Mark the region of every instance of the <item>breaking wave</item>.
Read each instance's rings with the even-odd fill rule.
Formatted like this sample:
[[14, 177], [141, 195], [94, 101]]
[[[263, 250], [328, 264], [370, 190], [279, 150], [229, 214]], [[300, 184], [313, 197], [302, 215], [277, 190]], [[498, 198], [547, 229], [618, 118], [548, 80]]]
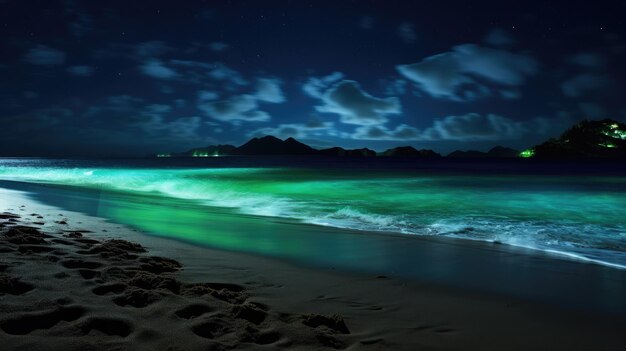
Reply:
[[[275, 180], [261, 169], [238, 168], [220, 169], [127, 169], [93, 168], [12, 167], [0, 165], [0, 179], [7, 180], [77, 186], [138, 194], [146, 194], [191, 200], [209, 206], [234, 208], [245, 214], [298, 219], [305, 223], [357, 230], [448, 237], [500, 243], [538, 250], [570, 258], [626, 270], [626, 223], [604, 221], [600, 219], [590, 222], [571, 214], [571, 209], [562, 209], [550, 202], [556, 199], [543, 198], [552, 214], [543, 218], [519, 217], [520, 206], [516, 201], [502, 202], [504, 209], [495, 215], [488, 210], [477, 213], [473, 210], [482, 204], [468, 203], [466, 207], [452, 207], [448, 202], [459, 196], [457, 188], [441, 189], [437, 193], [416, 195], [420, 189], [407, 190], [407, 181], [403, 182], [369, 178], [365, 181], [353, 180], [334, 180], [336, 192], [329, 192], [325, 182], [312, 182], [308, 179]], [[386, 184], [385, 193], [373, 196], [366, 188], [376, 182]], [[608, 204], [619, 204], [624, 199], [623, 194], [616, 194], [617, 198], [604, 198]], [[602, 206], [602, 202], [597, 201], [580, 207]], [[453, 194], [445, 198], [446, 190]]]

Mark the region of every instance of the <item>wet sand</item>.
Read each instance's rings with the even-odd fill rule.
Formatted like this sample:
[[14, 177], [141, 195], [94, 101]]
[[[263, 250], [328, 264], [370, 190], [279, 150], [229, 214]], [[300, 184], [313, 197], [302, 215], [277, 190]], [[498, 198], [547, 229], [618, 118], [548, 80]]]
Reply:
[[175, 241], [148, 236], [111, 222], [34, 202], [21, 192], [1, 189], [0, 212], [0, 340], [5, 349], [43, 350], [56, 349], [168, 349], [172, 350], [229, 349], [289, 349], [438, 350], [443, 349], [508, 350], [562, 350], [569, 349], [617, 350], [621, 348], [626, 324], [624, 315], [560, 307], [516, 298], [474, 292], [395, 277], [340, 272], [332, 268], [307, 268], [267, 258], [199, 247]]

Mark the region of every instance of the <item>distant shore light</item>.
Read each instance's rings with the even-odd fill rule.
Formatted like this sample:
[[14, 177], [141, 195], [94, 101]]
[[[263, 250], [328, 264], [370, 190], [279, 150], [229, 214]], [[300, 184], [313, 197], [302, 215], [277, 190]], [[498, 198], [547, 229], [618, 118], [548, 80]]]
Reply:
[[535, 152], [533, 149], [528, 149], [519, 153], [519, 156], [523, 158], [529, 158], [534, 156]]

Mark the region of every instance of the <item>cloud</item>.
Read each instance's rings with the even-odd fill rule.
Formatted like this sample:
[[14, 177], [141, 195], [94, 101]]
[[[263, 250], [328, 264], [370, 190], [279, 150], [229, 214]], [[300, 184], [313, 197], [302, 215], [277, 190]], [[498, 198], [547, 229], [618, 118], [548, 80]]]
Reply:
[[248, 85], [249, 83], [242, 75], [241, 73], [219, 62], [202, 62], [190, 60], [169, 60], [169, 65], [174, 66], [179, 74], [182, 80], [193, 83], [203, 84], [210, 80], [211, 81], [216, 81], [223, 85], [226, 89], [232, 90], [242, 86]]
[[273, 103], [281, 103], [286, 101], [280, 86], [281, 83], [280, 80], [274, 79], [265, 78], [261, 78], [257, 80], [257, 92], [253, 95], [257, 98], [256, 99], [261, 101]]
[[344, 78], [344, 74], [340, 72], [334, 72], [326, 76], [318, 77], [310, 77], [307, 81], [302, 87], [303, 91], [308, 95], [315, 98], [321, 98], [324, 91], [328, 89], [332, 84]]
[[576, 98], [605, 90], [613, 85], [613, 79], [606, 74], [607, 60], [605, 56], [601, 54], [593, 52], [582, 52], [566, 58], [566, 62], [577, 67], [577, 74], [566, 80], [561, 85], [561, 89], [564, 95], [572, 98]]
[[173, 50], [173, 48], [169, 46], [164, 42], [155, 40], [156, 41], [148, 41], [140, 43], [135, 46], [135, 54], [140, 58], [153, 58], [158, 57], [168, 52]]
[[417, 63], [397, 66], [397, 70], [406, 78], [417, 84], [420, 88], [433, 97], [442, 98], [458, 101], [470, 101], [492, 95], [492, 90], [498, 90], [522, 85], [528, 77], [536, 73], [538, 69], [538, 62], [530, 56], [512, 53], [504, 50], [487, 48], [472, 44], [465, 44], [454, 47], [452, 51], [430, 56]]
[[502, 98], [509, 99], [517, 99], [521, 98], [521, 94], [522, 95], [520, 91], [516, 89], [501, 89], [499, 92], [499, 93]]
[[[12, 140], [19, 141], [17, 136], [27, 134], [39, 135], [33, 141], [33, 148], [28, 149], [18, 148], [17, 153], [37, 155], [45, 154], [64, 155], [98, 154], [113, 155], [141, 155], [174, 145], [178, 148], [192, 147], [207, 142], [210, 138], [200, 129], [205, 126], [200, 116], [180, 116], [181, 112], [186, 113], [186, 109], [175, 101], [171, 104], [145, 104], [141, 98], [127, 95], [108, 96], [100, 102], [91, 103], [87, 106], [78, 101], [63, 105], [54, 105], [17, 115], [3, 117], [3, 122], [7, 124], [7, 128], [0, 128], [0, 138], [7, 141]], [[59, 144], [58, 139], [73, 140], [70, 144]]]
[[198, 130], [202, 125], [202, 118], [197, 116], [181, 117], [175, 116], [181, 111], [177, 108], [185, 107], [175, 100], [173, 105], [160, 103], [154, 104], [144, 104], [143, 99], [127, 95], [109, 96], [104, 104], [97, 106], [81, 116], [83, 119], [101, 123], [98, 129], [105, 130], [117, 128], [120, 124], [124, 125], [126, 130], [133, 131], [138, 139], [143, 139], [149, 144], [161, 141], [190, 142], [204, 140], [198, 135]]
[[495, 114], [490, 114], [484, 115], [476, 113], [469, 113], [461, 116], [448, 116], [444, 118], [435, 120], [432, 127], [428, 128], [424, 131], [424, 135], [432, 139], [437, 140], [476, 141], [499, 140], [509, 140], [525, 138], [533, 136], [550, 134], [560, 130], [571, 123], [568, 118], [551, 118], [537, 117], [523, 121], [517, 121]]
[[140, 69], [143, 74], [154, 78], [161, 79], [172, 79], [177, 77], [180, 75], [176, 71], [164, 65], [162, 61], [155, 59], [150, 59], [140, 66]]
[[110, 123], [118, 119], [126, 121], [129, 116], [136, 116], [136, 111], [140, 110], [143, 99], [128, 95], [114, 95], [106, 98], [103, 103], [91, 105], [82, 114], [83, 117], [89, 120], [97, 121], [101, 119]]
[[267, 127], [254, 130], [248, 133], [248, 137], [259, 137], [267, 135], [272, 135], [283, 139], [291, 137], [299, 139], [306, 139], [323, 133], [334, 127], [333, 122], [323, 122], [319, 120], [313, 120], [308, 123], [303, 123], [281, 124], [276, 127]]
[[93, 56], [96, 60], [119, 59], [124, 59], [139, 62], [144, 62], [150, 59], [156, 59], [160, 58], [166, 54], [175, 50], [175, 49], [164, 42], [159, 40], [153, 40], [129, 44], [131, 43], [109, 42], [105, 47], [95, 50]]
[[505, 46], [503, 47], [509, 46], [515, 43], [515, 41], [510, 32], [504, 30], [500, 28], [494, 28], [484, 37], [483, 41], [487, 44], [494, 46]]
[[209, 47], [212, 51], [217, 52], [222, 52], [226, 50], [230, 47], [228, 44], [221, 42], [217, 41], [219, 42], [213, 42], [209, 44]]
[[[232, 123], [269, 121], [271, 117], [268, 113], [259, 109], [259, 103], [282, 103], [286, 101], [285, 97], [281, 88], [281, 81], [277, 79], [261, 77], [256, 79], [255, 90], [251, 92], [241, 93], [240, 88], [250, 83], [237, 71], [232, 69], [221, 63], [211, 63], [187, 60], [176, 60], [162, 61], [158, 59], [150, 59], [140, 66], [142, 73], [150, 77], [165, 80], [170, 80], [201, 85], [204, 89], [198, 91], [196, 107], [210, 118], [220, 121]], [[222, 98], [224, 91], [237, 91], [237, 94], [232, 95]]]
[[608, 76], [590, 73], [582, 73], [562, 83], [561, 86], [562, 91], [565, 96], [573, 98], [579, 97], [590, 92], [595, 92], [604, 89], [606, 86], [611, 84], [611, 80], [607, 77]]
[[286, 101], [280, 86], [281, 82], [277, 79], [267, 78], [258, 78], [257, 81], [256, 89], [253, 93], [233, 95], [226, 99], [218, 100], [219, 94], [213, 91], [203, 90], [198, 92], [197, 108], [205, 113], [210, 117], [217, 120], [233, 123], [238, 123], [242, 121], [253, 122], [262, 122], [269, 121], [271, 118], [267, 112], [259, 110], [259, 103], [282, 103]]
[[403, 79], [393, 79], [395, 80], [387, 81], [383, 81], [383, 85], [385, 85], [385, 95], [390, 96], [404, 95], [406, 93], [407, 89], [407, 81]]
[[150, 136], [162, 138], [174, 138], [180, 140], [195, 140], [199, 139], [197, 132], [198, 128], [202, 125], [202, 119], [196, 116], [175, 118], [168, 121], [165, 120], [165, 116], [171, 113], [173, 109], [172, 106], [164, 104], [153, 104], [145, 106], [140, 113], [142, 120], [134, 124]]
[[376, 126], [364, 126], [357, 128], [351, 137], [354, 139], [367, 140], [410, 141], [463, 141], [467, 142], [478, 141], [512, 140], [539, 134], [547, 134], [570, 123], [561, 118], [551, 119], [539, 117], [524, 121], [517, 121], [495, 114], [487, 114], [470, 113], [463, 115], [446, 117], [434, 120], [432, 125], [424, 129], [419, 129], [402, 123], [393, 129], [380, 125]]
[[399, 99], [395, 97], [383, 98], [376, 98], [363, 91], [357, 81], [343, 80], [326, 91], [321, 98], [323, 105], [319, 105], [315, 107], [318, 112], [329, 113], [335, 113], [340, 115], [340, 122], [348, 124], [366, 125], [381, 124], [387, 121], [386, 116], [390, 114], [399, 114], [402, 110]]
[[511, 53], [507, 51], [482, 47], [471, 44], [466, 44], [455, 47], [455, 51], [458, 55], [461, 62], [461, 67], [463, 72], [479, 76], [496, 83], [517, 86], [522, 84], [528, 76], [537, 72], [538, 65], [535, 59], [529, 56]]
[[199, 138], [197, 131], [202, 123], [202, 119], [197, 116], [193, 116], [189, 117], [180, 117], [168, 122], [166, 128], [171, 136], [181, 139], [188, 139]]
[[47, 66], [56, 65], [60, 65], [64, 63], [66, 58], [66, 54], [62, 51], [46, 46], [42, 45], [38, 45], [28, 50], [24, 57], [24, 61], [31, 64], [36, 65], [43, 65]]
[[164, 42], [160, 41], [147, 41], [135, 45], [116, 43], [111, 43], [104, 49], [96, 50], [94, 57], [99, 60], [110, 59], [123, 59], [138, 62], [138, 66], [141, 73], [151, 78], [176, 81], [202, 85], [217, 83], [230, 90], [249, 84], [241, 73], [219, 62], [208, 62], [178, 59], [163, 59], [163, 55], [175, 50]]
[[406, 43], [409, 44], [416, 42], [417, 36], [415, 32], [415, 26], [413, 23], [407, 22], [403, 22], [398, 26], [397, 31], [398, 36]]
[[393, 129], [389, 129], [384, 126], [362, 126], [357, 128], [350, 138], [361, 140], [386, 140], [390, 141], [411, 140], [423, 140], [423, 132], [414, 127], [404, 124], [402, 124]]
[[65, 1], [64, 4], [65, 8], [64, 11], [67, 16], [67, 20], [69, 32], [76, 37], [82, 37], [84, 36], [93, 30], [92, 25], [92, 18], [85, 13], [80, 7], [80, 3], [73, 1]]
[[523, 122], [516, 122], [502, 116], [494, 114], [483, 115], [476, 113], [468, 113], [468, 114], [457, 116], [448, 116], [442, 119], [435, 120], [432, 127], [428, 130], [426, 130], [426, 134], [432, 137], [445, 140], [473, 141], [490, 140], [502, 140], [518, 138], [527, 131]]
[[71, 34], [77, 37], [82, 37], [89, 33], [92, 29], [92, 18], [83, 13], [77, 13], [75, 19], [69, 22], [69, 29]]
[[204, 112], [210, 117], [216, 120], [227, 122], [235, 123], [239, 121], [256, 122], [265, 122], [271, 119], [270, 115], [265, 112], [258, 109], [258, 103], [256, 98], [252, 95], [243, 94], [230, 97], [229, 99], [216, 101], [203, 99], [200, 95], [197, 107]]
[[91, 66], [83, 65], [77, 65], [75, 66], [71, 66], [67, 68], [68, 73], [69, 73], [75, 76], [83, 77], [87, 77], [92, 75], [95, 69]]
[[128, 95], [114, 95], [116, 96], [111, 96], [106, 99], [106, 106], [114, 111], [122, 112], [130, 110], [134, 108], [136, 104], [143, 102], [143, 99], [135, 97]]
[[198, 99], [203, 101], [216, 100], [219, 98], [219, 94], [217, 92], [205, 90], [202, 90], [198, 92]]
[[418, 63], [407, 65], [403, 65], [397, 66], [398, 72], [408, 79], [416, 83], [425, 91], [433, 97], [442, 98], [448, 98], [454, 100], [463, 100], [458, 89], [465, 84], [476, 84], [473, 78], [463, 73], [457, 53], [443, 53], [428, 57]]
[[226, 81], [232, 82], [233, 84], [240, 85], [247, 85], [248, 83], [242, 76], [239, 72], [224, 65], [220, 63], [214, 63], [208, 72], [209, 76], [217, 80]]
[[605, 58], [601, 55], [597, 53], [588, 52], [584, 52], [571, 56], [566, 60], [570, 63], [584, 68], [595, 69], [599, 70], [604, 68], [606, 64]]

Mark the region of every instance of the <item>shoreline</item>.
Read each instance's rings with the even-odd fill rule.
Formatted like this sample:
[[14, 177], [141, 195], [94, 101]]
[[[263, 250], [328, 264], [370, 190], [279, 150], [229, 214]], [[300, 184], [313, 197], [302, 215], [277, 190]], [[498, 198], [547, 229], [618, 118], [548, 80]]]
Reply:
[[[142, 175], [150, 181], [137, 181], [137, 191], [133, 187], [114, 185], [121, 182], [125, 184], [126, 172], [94, 174], [94, 169], [88, 167], [67, 169], [72, 174], [67, 180], [65, 171], [53, 171], [48, 182], [45, 171], [34, 179], [29, 179], [30, 168], [0, 181], [0, 186], [47, 194], [48, 203], [62, 207], [68, 207], [61, 200], [53, 199], [53, 194], [74, 193], [85, 199], [91, 197], [95, 207], [98, 195], [116, 200], [125, 197], [130, 200], [144, 198], [148, 202], [165, 204], [168, 200], [173, 205], [196, 205], [196, 212], [234, 212], [252, 218], [260, 216], [266, 221], [291, 221], [301, 224], [313, 224], [335, 231], [339, 229], [345, 232], [353, 231], [365, 234], [402, 235], [418, 236], [422, 238], [446, 237], [455, 240], [465, 240], [478, 241], [490, 244], [502, 244], [523, 249], [529, 249], [576, 261], [582, 261], [619, 269], [626, 269], [626, 253], [622, 249], [619, 230], [623, 229], [620, 216], [612, 215], [600, 222], [596, 220], [572, 222], [560, 217], [543, 221], [540, 213], [529, 214], [516, 207], [511, 220], [499, 216], [496, 208], [493, 216], [467, 215], [465, 208], [458, 217], [454, 213], [422, 218], [412, 211], [407, 218], [415, 215], [416, 220], [408, 219], [398, 211], [379, 211], [350, 205], [349, 198], [346, 206], [329, 206], [321, 211], [307, 211], [304, 200], [300, 205], [288, 195], [284, 206], [280, 194], [276, 204], [266, 200], [266, 196], [247, 196], [245, 192], [231, 194], [227, 191], [211, 190], [212, 179], [207, 180], [208, 191], [195, 181], [188, 182], [187, 176], [164, 174], [151, 174], [150, 172], [167, 172], [168, 168], [159, 170], [141, 169]], [[619, 202], [612, 201], [602, 213], [620, 213]], [[602, 185], [597, 191], [610, 191], [616, 180], [611, 180], [605, 189]], [[582, 236], [576, 234], [581, 230], [576, 226], [589, 225]], [[154, 180], [155, 176], [167, 176], [164, 181]], [[167, 206], [152, 206], [156, 209], [167, 211]], [[154, 233], [159, 231], [153, 228], [143, 230]], [[82, 208], [74, 206], [73, 210], [84, 212]], [[198, 189], [198, 195], [186, 189]], [[316, 207], [316, 201], [310, 201], [312, 208]], [[569, 211], [573, 213], [580, 209], [573, 208]], [[131, 224], [132, 219], [128, 219], [124, 224]], [[590, 186], [597, 187], [595, 180]], [[206, 211], [197, 209], [206, 206]], [[139, 212], [140, 208], [130, 208]], [[598, 203], [591, 202], [596, 208]]]
[[[471, 294], [480, 294], [592, 312], [626, 316], [626, 302], [623, 298], [623, 288], [626, 284], [626, 271], [587, 263], [531, 249], [464, 239], [382, 234], [305, 224], [293, 220], [245, 215], [229, 209], [211, 209], [189, 201], [131, 195], [63, 186], [26, 183], [0, 182], [4, 186], [27, 192], [27, 196], [34, 201], [93, 216], [107, 218], [113, 222], [127, 225], [141, 233], [133, 240], [147, 243], [160, 239], [154, 246], [157, 250], [183, 242], [202, 253], [240, 255], [240, 260], [247, 261], [250, 255], [312, 270], [342, 272], [347, 274], [373, 276], [383, 275], [407, 281], [413, 281]], [[163, 256], [179, 256], [177, 252], [164, 251]]]
[[[40, 204], [16, 192], [9, 199], [3, 189], [3, 206], [12, 201], [14, 208], [24, 204], [30, 208], [23, 213], [40, 212], [57, 213], [63, 213], [70, 227], [74, 229], [89, 228], [93, 233], [83, 233], [88, 238], [100, 239], [115, 238], [138, 242], [152, 253], [181, 261], [185, 267], [175, 275], [192, 284], [203, 281], [215, 281], [244, 287], [254, 299], [274, 313], [289, 312], [293, 315], [307, 315], [311, 313], [326, 315], [341, 314], [351, 334], [338, 334], [319, 327], [336, 339], [341, 340], [348, 349], [468, 349], [570, 349], [584, 346], [595, 349], [617, 349], [626, 323], [623, 315], [611, 316], [559, 308], [512, 298], [506, 298], [412, 281], [396, 277], [384, 277], [317, 268], [305, 268], [277, 260], [245, 254], [209, 249], [167, 239], [148, 236], [108, 221]], [[134, 349], [143, 347], [161, 349], [140, 339], [136, 329], [125, 337], [104, 335], [96, 330], [87, 334], [106, 340], [115, 339], [115, 343]], [[204, 348], [208, 342], [187, 329], [181, 334], [189, 338], [186, 349], [193, 349], [200, 339]], [[28, 337], [32, 347], [44, 347], [40, 343], [51, 338], [38, 330]], [[281, 348], [278, 341], [267, 346], [238, 342], [236, 348]], [[111, 304], [110, 295], [99, 296], [89, 293], [97, 305]], [[19, 299], [41, 289], [44, 297], [50, 298], [51, 292], [44, 289], [47, 278], [43, 278], [44, 287], [14, 297]], [[65, 326], [94, 319], [82, 317], [73, 322], [60, 321], [56, 326]], [[53, 222], [43, 226], [43, 230], [57, 230], [64, 225]], [[283, 333], [279, 340], [301, 338], [299, 333]], [[324, 347], [305, 344], [287, 349], [315, 349]], [[16, 341], [19, 337], [4, 335], [0, 331], [0, 340]], [[169, 320], [169, 323], [189, 325], [189, 321]], [[82, 298], [83, 293], [72, 291], [75, 296], [71, 299]], [[6, 307], [9, 295], [4, 295], [2, 305]], [[74, 279], [80, 282], [83, 278], [74, 273]], [[297, 330], [301, 329], [301, 321], [297, 321]], [[121, 307], [126, 312], [132, 307]], [[7, 319], [3, 312], [1, 320]]]
[[245, 286], [224, 282], [187, 282], [178, 279], [183, 266], [174, 259], [152, 255], [143, 245], [106, 234], [116, 229], [111, 224], [79, 221], [72, 225], [77, 214], [60, 213], [54, 208], [43, 209], [23, 204], [0, 213], [0, 297], [0, 340], [7, 349], [49, 350], [168, 349], [212, 349], [223, 350], [242, 347], [253, 348], [271, 345], [281, 348], [330, 349], [347, 347], [345, 336], [351, 334], [341, 316], [313, 314], [302, 315], [275, 311], [263, 303], [256, 301]]

